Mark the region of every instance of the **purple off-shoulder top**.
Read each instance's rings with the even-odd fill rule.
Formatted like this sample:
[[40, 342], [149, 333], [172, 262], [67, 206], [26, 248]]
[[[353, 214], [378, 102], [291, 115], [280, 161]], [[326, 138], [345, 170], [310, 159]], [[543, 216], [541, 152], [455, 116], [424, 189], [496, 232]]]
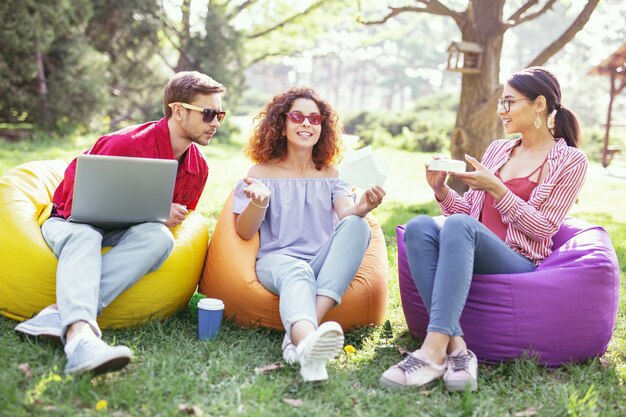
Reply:
[[[268, 254], [283, 254], [306, 260], [312, 259], [329, 239], [338, 220], [332, 204], [336, 198], [342, 196], [350, 196], [354, 201], [355, 195], [347, 183], [336, 178], [258, 178], [271, 192], [270, 203], [263, 221], [260, 227], [260, 245], [257, 260]], [[241, 179], [235, 189], [234, 196], [233, 213], [240, 214], [250, 202], [242, 190], [247, 186]]]

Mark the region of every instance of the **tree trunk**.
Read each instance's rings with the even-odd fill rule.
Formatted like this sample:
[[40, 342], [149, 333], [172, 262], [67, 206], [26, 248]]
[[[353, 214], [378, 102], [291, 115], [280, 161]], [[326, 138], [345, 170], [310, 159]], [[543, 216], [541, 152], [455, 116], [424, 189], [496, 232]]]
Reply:
[[[464, 155], [467, 154], [474, 157], [480, 161], [487, 146], [495, 139], [503, 136], [503, 129], [499, 118], [496, 112], [496, 100], [502, 92], [499, 77], [504, 28], [502, 24], [503, 7], [506, 0], [471, 0], [468, 5], [465, 16], [465, 24], [461, 29], [463, 41], [475, 42], [481, 45], [483, 52], [481, 72], [477, 74], [462, 74], [460, 102], [454, 130], [451, 139], [451, 155], [453, 159], [465, 160]], [[468, 189], [465, 184], [451, 177], [448, 182], [449, 186], [461, 194]], [[472, 168], [468, 163], [468, 169]]]
[[174, 69], [175, 72], [186, 71], [193, 69], [188, 54], [188, 44], [191, 38], [190, 27], [190, 16], [191, 0], [184, 0], [180, 7], [182, 15], [182, 24], [183, 26], [179, 34], [179, 58], [175, 68]]
[[39, 95], [39, 106], [40, 116], [46, 123], [49, 121], [48, 117], [49, 113], [48, 104], [48, 91], [46, 74], [45, 70], [44, 53], [38, 49], [35, 56], [37, 67], [38, 93]]
[[44, 99], [48, 91], [46, 78], [43, 54], [41, 51], [37, 51], [36, 55], [36, 59], [38, 71], [38, 89], [39, 95]]

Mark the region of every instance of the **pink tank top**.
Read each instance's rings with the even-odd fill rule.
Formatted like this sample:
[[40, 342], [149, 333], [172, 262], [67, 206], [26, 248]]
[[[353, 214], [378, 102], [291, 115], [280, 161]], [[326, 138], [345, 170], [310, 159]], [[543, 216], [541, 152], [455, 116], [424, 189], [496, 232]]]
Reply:
[[[508, 226], [503, 223], [501, 215], [494, 206], [494, 197], [490, 194], [486, 192], [481, 213], [481, 222], [489, 229], [505, 242]], [[523, 200], [528, 201], [531, 193], [539, 183], [529, 180], [535, 173], [539, 172], [537, 179], [541, 178], [542, 171], [547, 161], [547, 157], [542, 164], [525, 177], [515, 178], [503, 182], [508, 189]], [[501, 179], [498, 171], [494, 174]]]

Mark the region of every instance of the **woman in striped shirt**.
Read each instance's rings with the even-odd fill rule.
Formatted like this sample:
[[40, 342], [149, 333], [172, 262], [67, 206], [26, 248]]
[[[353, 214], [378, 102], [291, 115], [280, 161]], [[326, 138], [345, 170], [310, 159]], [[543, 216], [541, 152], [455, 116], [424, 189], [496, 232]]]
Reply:
[[426, 177], [446, 218], [442, 225], [429, 216], [417, 216], [407, 224], [405, 235], [408, 261], [412, 276], [430, 317], [426, 338], [421, 347], [382, 375], [381, 383], [387, 387], [424, 386], [443, 377], [445, 387], [450, 391], [477, 389], [477, 358], [467, 348], [459, 322], [469, 290], [473, 274], [523, 273], [532, 271], [551, 253], [552, 239], [583, 185], [588, 164], [585, 154], [577, 148], [580, 135], [579, 124], [575, 115], [561, 105], [560, 84], [552, 73], [541, 67], [532, 67], [513, 74], [508, 80], [498, 104], [498, 111], [507, 134], [520, 133], [522, 137], [512, 140], [497, 140], [490, 144], [481, 162], [466, 154], [466, 160], [475, 168], [472, 172], [450, 173], [470, 187], [462, 197], [445, 184], [447, 172], [426, 170]]

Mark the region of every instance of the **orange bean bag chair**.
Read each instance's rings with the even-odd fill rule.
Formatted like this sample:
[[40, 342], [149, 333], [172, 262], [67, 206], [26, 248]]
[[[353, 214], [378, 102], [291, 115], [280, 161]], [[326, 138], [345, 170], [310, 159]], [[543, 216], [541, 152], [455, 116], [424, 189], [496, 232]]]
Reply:
[[[221, 213], [210, 242], [203, 273], [200, 282], [199, 291], [209, 297], [222, 299], [225, 305], [225, 316], [230, 318], [240, 325], [251, 327], [262, 326], [282, 330], [283, 326], [279, 314], [279, 297], [270, 292], [258, 281], [255, 270], [256, 257], [259, 246], [259, 235], [248, 241], [240, 238], [235, 229], [235, 216], [232, 211], [233, 207], [233, 194], [231, 193]], [[385, 316], [388, 280], [388, 263], [385, 239], [380, 226], [372, 215], [366, 217], [372, 231], [371, 241], [359, 270], [343, 297], [340, 305], [332, 308], [323, 321], [338, 321], [345, 331], [355, 327], [380, 324]]]
[[[51, 199], [56, 188], [62, 179], [68, 163], [61, 161], [36, 161], [21, 165], [6, 172], [0, 179], [0, 313], [9, 318], [21, 321], [29, 318], [48, 305], [55, 303], [55, 291], [57, 259], [41, 235], [40, 225], [49, 217], [52, 207]], [[183, 223], [172, 230], [175, 238], [175, 247], [167, 260], [158, 270], [148, 274], [109, 305], [97, 319], [101, 327], [124, 327], [137, 324], [151, 319], [164, 318], [185, 307], [195, 290], [201, 274], [208, 243], [208, 230], [206, 220], [199, 213], [191, 212]]]

